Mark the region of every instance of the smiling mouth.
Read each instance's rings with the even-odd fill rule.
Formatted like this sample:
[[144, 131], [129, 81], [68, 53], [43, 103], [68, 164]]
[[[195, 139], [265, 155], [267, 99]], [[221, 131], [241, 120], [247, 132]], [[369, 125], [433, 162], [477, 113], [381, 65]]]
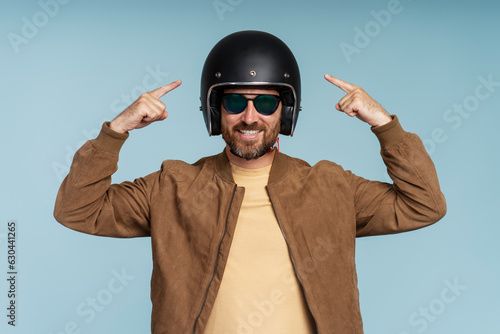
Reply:
[[243, 134], [244, 135], [248, 136], [255, 135], [261, 132], [263, 130], [236, 130], [239, 132]]

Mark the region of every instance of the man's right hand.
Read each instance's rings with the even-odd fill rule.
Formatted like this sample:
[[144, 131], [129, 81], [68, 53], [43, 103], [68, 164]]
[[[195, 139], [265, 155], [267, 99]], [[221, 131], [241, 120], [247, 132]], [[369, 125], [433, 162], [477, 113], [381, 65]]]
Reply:
[[166, 119], [168, 115], [165, 104], [160, 101], [159, 98], [181, 85], [182, 81], [178, 80], [169, 84], [152, 91], [143, 94], [126, 109], [111, 122], [109, 126], [111, 130], [121, 133], [124, 133], [134, 129], [138, 129], [146, 126], [156, 121], [160, 121]]

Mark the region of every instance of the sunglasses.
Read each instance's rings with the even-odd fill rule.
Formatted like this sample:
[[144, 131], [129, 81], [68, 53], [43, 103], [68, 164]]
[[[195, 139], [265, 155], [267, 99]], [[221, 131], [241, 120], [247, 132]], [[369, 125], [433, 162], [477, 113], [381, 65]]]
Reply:
[[269, 95], [265, 94], [259, 95], [252, 99], [244, 96], [244, 95], [232, 93], [233, 94], [226, 94], [222, 96], [222, 103], [225, 109], [231, 114], [238, 114], [242, 112], [246, 109], [248, 101], [252, 101], [257, 112], [263, 115], [268, 116], [274, 113], [277, 109], [281, 100], [279, 96], [273, 95]]

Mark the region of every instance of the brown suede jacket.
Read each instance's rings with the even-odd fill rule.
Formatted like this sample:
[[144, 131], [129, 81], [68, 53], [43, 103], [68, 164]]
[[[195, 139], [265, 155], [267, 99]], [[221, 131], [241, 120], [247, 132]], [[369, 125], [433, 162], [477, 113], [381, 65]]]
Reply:
[[[77, 231], [97, 235], [115, 237], [134, 237], [151, 236], [153, 259], [153, 269], [151, 281], [152, 317], [152, 333], [203, 333], [220, 286], [245, 189], [234, 184], [226, 153], [204, 158], [193, 164], [171, 160], [164, 161], [160, 170], [136, 181], [110, 185], [111, 176], [117, 169], [118, 153], [128, 134], [116, 134], [105, 123], [99, 136], [83, 145], [76, 154], [69, 174], [61, 185], [55, 207], [55, 217], [62, 224]], [[280, 153], [275, 156], [268, 183], [267, 191], [288, 248], [295, 271], [304, 293], [318, 333], [363, 333], [359, 302], [355, 261], [355, 237], [396, 233], [417, 229], [431, 224], [442, 218], [446, 211], [446, 205], [433, 164], [418, 136], [402, 129], [395, 115], [392, 122], [372, 129], [380, 141], [382, 157], [394, 184], [365, 180], [331, 162], [322, 161], [311, 167], [306, 162]]]

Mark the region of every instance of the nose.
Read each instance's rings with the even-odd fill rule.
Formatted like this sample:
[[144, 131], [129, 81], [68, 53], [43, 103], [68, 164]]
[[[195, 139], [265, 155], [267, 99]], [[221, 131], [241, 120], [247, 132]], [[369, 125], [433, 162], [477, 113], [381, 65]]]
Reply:
[[253, 102], [254, 101], [249, 100], [248, 99], [246, 108], [243, 112], [242, 115], [243, 121], [247, 124], [252, 124], [256, 122], [257, 122], [259, 116], [258, 112], [255, 108]]

